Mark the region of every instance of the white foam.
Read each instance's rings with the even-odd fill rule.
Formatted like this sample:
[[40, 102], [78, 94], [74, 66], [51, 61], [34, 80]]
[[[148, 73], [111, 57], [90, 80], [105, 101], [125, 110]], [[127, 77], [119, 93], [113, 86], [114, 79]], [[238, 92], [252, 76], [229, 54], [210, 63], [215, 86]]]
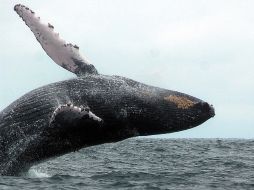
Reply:
[[44, 171], [41, 171], [40, 168], [31, 168], [25, 175], [27, 176], [25, 177], [36, 178], [46, 178], [53, 177]]

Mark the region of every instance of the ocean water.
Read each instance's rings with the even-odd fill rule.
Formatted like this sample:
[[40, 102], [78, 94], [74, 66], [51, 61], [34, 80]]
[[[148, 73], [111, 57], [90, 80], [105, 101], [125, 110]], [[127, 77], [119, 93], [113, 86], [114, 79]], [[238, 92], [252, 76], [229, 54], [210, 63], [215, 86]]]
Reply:
[[175, 189], [230, 189], [254, 189], [254, 140], [224, 139], [170, 139], [148, 138], [134, 138], [117, 143], [100, 145], [83, 149], [43, 163], [32, 168], [25, 174], [19, 177], [0, 176], [0, 189]]

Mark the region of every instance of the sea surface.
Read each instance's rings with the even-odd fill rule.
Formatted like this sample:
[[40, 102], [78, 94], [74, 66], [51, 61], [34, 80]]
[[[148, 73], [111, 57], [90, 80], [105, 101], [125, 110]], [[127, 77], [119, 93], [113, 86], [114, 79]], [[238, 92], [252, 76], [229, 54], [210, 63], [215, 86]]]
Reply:
[[254, 140], [224, 139], [170, 139], [148, 138], [134, 138], [117, 143], [100, 145], [83, 149], [43, 163], [30, 169], [29, 172], [19, 177], [12, 177], [4, 176], [0, 177], [0, 189], [94, 189], [172, 189], [176, 190], [191, 189], [226, 189], [230, 190], [235, 189], [254, 189]]

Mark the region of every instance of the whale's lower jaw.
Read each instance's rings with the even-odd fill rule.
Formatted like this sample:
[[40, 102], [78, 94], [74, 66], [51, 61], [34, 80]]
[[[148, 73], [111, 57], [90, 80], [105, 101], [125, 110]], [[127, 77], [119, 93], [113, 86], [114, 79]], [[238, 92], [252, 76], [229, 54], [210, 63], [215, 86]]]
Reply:
[[170, 133], [185, 130], [199, 125], [214, 116], [214, 108], [201, 100], [191, 96], [177, 92], [149, 86], [123, 77], [114, 76], [91, 75], [52, 84], [33, 90], [14, 102], [0, 113], [0, 175], [17, 175], [29, 169], [32, 165], [85, 147], [120, 141], [131, 137], [152, 135]]

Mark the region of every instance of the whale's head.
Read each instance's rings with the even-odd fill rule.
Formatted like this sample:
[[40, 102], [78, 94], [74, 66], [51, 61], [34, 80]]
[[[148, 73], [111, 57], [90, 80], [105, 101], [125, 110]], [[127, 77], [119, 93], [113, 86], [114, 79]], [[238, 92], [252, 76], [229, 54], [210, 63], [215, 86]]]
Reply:
[[[121, 105], [129, 105], [125, 108], [126, 112], [125, 115], [128, 115], [129, 124], [130, 122], [134, 126], [134, 130], [137, 134], [142, 136], [149, 135], [162, 134], [190, 129], [199, 125], [211, 118], [215, 116], [215, 111], [213, 106], [206, 102], [202, 100], [186, 94], [174, 91], [164, 89], [142, 84], [135, 81], [128, 79], [124, 79], [132, 89], [132, 91], [128, 97], [122, 98], [124, 102], [121, 102]], [[128, 103], [125, 101], [129, 100]]]
[[142, 108], [141, 114], [133, 115], [134, 117], [133, 121], [140, 135], [146, 135], [163, 134], [167, 133], [180, 131], [189, 129], [197, 126], [203, 123], [209, 119], [215, 116], [215, 111], [213, 105], [210, 105], [206, 102], [194, 97], [189, 96], [185, 94], [165, 90], [162, 94], [159, 93], [153, 97], [146, 98]]

